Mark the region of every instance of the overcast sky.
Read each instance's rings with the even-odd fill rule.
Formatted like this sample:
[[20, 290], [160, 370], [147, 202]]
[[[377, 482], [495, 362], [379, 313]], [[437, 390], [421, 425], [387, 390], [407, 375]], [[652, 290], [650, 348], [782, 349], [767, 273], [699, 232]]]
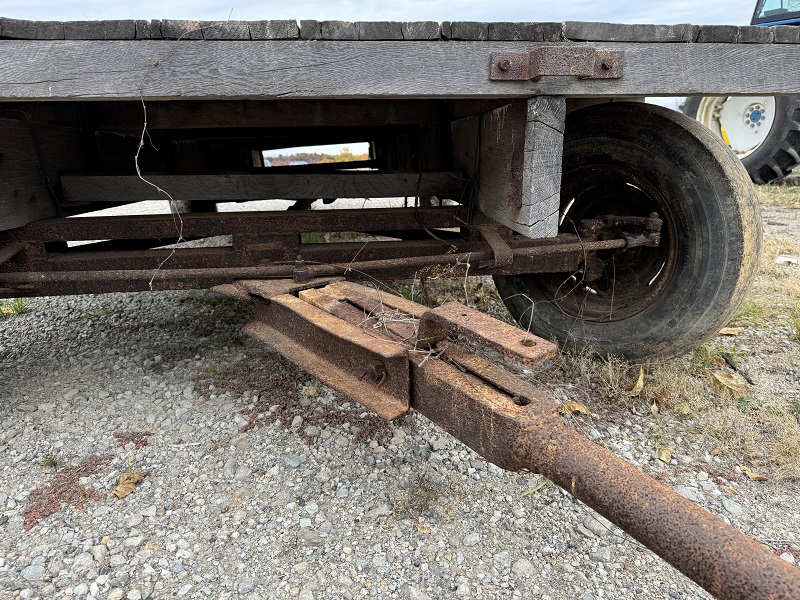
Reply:
[[749, 24], [756, 0], [654, 0], [650, 1], [598, 0], [503, 0], [294, 0], [288, 1], [192, 0], [129, 0], [127, 7], [112, 0], [0, 0], [0, 16], [38, 20], [156, 19], [224, 20], [228, 18], [247, 20], [272, 19], [409, 20], [540, 21], [559, 21], [572, 20], [637, 23]]

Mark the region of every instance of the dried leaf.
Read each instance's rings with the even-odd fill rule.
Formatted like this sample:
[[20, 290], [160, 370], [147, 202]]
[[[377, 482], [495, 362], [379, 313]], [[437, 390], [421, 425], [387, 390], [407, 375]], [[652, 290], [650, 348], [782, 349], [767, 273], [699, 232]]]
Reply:
[[644, 384], [644, 376], [643, 367], [640, 367], [640, 372], [637, 380], [629, 394], [630, 397], [634, 397], [638, 396], [641, 392], [643, 388]]
[[654, 401], [650, 407], [651, 412], [653, 416], [657, 416], [658, 415], [660, 411], [657, 403], [655, 402]]
[[119, 477], [117, 486], [113, 492], [118, 498], [122, 499], [134, 491], [137, 484], [145, 478], [145, 474], [140, 472], [127, 472], [121, 474]]
[[749, 395], [749, 388], [746, 382], [739, 376], [726, 371], [716, 370], [710, 373], [708, 377], [712, 389], [719, 395], [734, 399], [743, 397]]
[[663, 463], [669, 464], [671, 460], [672, 452], [672, 448], [668, 448], [664, 447], [665, 448], [659, 448], [657, 452], [659, 458]]
[[416, 528], [420, 533], [425, 534], [429, 534], [433, 531], [431, 529], [419, 521], [417, 520], [415, 523]]
[[740, 469], [753, 481], [766, 481], [767, 478], [755, 472], [746, 466], [740, 465]]
[[591, 414], [588, 408], [584, 405], [580, 403], [572, 401], [565, 401], [559, 408], [559, 412], [562, 414], [584, 414], [589, 415]]
[[722, 453], [722, 451], [723, 451], [721, 447], [716, 447], [710, 452], [710, 456], [715, 457]]
[[739, 495], [739, 492], [732, 488], [728, 486], [722, 485], [718, 486], [725, 491], [732, 495]]
[[744, 327], [724, 327], [716, 334], [719, 336], [735, 336], [739, 334], [743, 331]]

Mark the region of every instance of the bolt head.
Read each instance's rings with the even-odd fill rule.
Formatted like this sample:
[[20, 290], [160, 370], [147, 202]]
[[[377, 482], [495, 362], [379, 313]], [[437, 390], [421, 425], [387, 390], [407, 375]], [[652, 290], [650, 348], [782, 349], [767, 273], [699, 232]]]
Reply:
[[511, 68], [511, 63], [509, 59], [502, 59], [498, 64], [498, 68], [502, 71], [507, 71]]

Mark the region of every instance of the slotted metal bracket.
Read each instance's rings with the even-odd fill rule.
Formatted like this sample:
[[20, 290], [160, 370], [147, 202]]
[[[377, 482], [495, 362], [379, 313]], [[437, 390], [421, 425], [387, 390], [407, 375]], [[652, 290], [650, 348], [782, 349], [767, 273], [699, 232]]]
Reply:
[[500, 52], [491, 54], [490, 79], [498, 81], [537, 81], [546, 76], [570, 76], [582, 79], [620, 79], [623, 75], [624, 51], [599, 50], [589, 47], [559, 46], [544, 46], [528, 52]]

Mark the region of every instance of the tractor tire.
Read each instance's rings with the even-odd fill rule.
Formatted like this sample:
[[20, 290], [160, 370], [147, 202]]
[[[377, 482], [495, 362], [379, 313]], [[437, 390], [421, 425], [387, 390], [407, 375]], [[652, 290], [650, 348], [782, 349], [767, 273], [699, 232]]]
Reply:
[[602, 354], [621, 356], [633, 361], [681, 355], [696, 348], [726, 324], [742, 300], [757, 271], [761, 241], [761, 220], [754, 187], [741, 163], [724, 143], [702, 125], [672, 110], [647, 104], [614, 102], [587, 107], [568, 114], [564, 144], [560, 231], [575, 234], [579, 220], [606, 214], [645, 216], [656, 211], [664, 222], [658, 247], [614, 250], [599, 255], [609, 265], [602, 285], [582, 281], [582, 269], [574, 273], [527, 274], [495, 277], [497, 290], [519, 325], [546, 339], [555, 339], [564, 346], [589, 347]]
[[[722, 119], [718, 114], [730, 100], [738, 104], [727, 118], [730, 127], [755, 127], [757, 123], [752, 123], [748, 117], [754, 113], [762, 117], [762, 124], [768, 127], [767, 133], [761, 133], [760, 140], [755, 147], [738, 150], [735, 143], [731, 145], [755, 183], [762, 184], [777, 181], [789, 175], [794, 167], [800, 164], [800, 96], [766, 96], [768, 97], [711, 98], [689, 97], [680, 107], [684, 114], [699, 121], [719, 136]], [[769, 107], [772, 113], [762, 116], [762, 112], [751, 110], [761, 106]]]

